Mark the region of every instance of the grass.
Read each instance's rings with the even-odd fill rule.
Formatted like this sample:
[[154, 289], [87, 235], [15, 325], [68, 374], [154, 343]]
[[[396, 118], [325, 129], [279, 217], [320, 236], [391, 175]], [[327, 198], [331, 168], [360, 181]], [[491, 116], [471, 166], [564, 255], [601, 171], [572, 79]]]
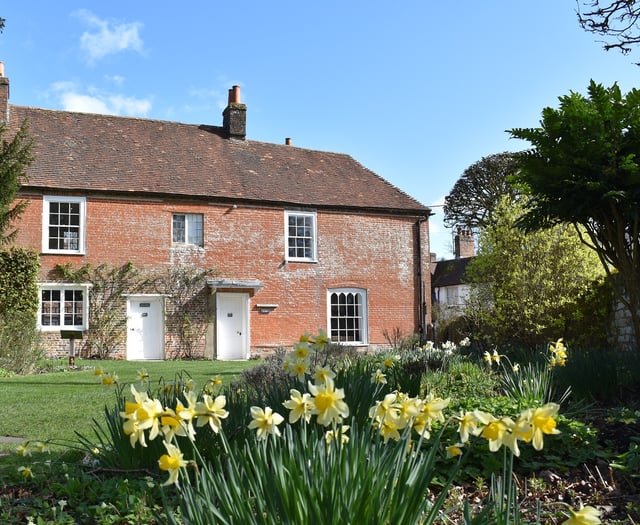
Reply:
[[[104, 405], [114, 406], [115, 400], [115, 387], [103, 385], [94, 372], [95, 367], [116, 375], [120, 384], [131, 383], [138, 385], [137, 371], [143, 368], [148, 372], [151, 386], [161, 380], [172, 382], [178, 374], [184, 374], [193, 379], [198, 388], [202, 388], [213, 375], [220, 375], [226, 385], [244, 369], [256, 365], [257, 361], [178, 361], [146, 362], [83, 360], [76, 361], [76, 370], [66, 367], [66, 360], [43, 362], [42, 366], [50, 372], [20, 376], [0, 377], [0, 406], [4, 406], [4, 417], [0, 419], [0, 436], [12, 436], [26, 440], [51, 441], [53, 447], [68, 445], [72, 442], [77, 443], [76, 431], [88, 437], [93, 433], [93, 417], [102, 422]], [[0, 443], [0, 452], [15, 451], [16, 443]], [[4, 458], [0, 458], [1, 466]]]

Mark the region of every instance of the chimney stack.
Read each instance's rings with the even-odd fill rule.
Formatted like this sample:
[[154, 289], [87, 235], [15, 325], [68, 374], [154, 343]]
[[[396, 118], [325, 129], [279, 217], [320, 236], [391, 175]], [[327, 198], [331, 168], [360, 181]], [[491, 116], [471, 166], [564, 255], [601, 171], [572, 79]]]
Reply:
[[223, 128], [229, 137], [244, 140], [246, 137], [246, 105], [240, 102], [240, 87], [236, 85], [229, 89], [228, 100], [228, 105], [223, 112]]
[[467, 228], [459, 228], [454, 239], [454, 254], [456, 259], [461, 258], [473, 257], [475, 254], [475, 244], [471, 230]]
[[9, 118], [9, 80], [4, 74], [4, 63], [0, 61], [0, 123], [7, 123]]

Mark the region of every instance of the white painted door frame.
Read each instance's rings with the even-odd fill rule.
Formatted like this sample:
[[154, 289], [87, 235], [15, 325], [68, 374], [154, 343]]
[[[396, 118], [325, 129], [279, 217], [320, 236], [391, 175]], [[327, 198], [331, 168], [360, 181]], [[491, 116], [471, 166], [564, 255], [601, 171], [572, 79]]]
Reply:
[[164, 307], [164, 295], [127, 295], [127, 335], [126, 356], [127, 360], [165, 360], [165, 338]]
[[249, 298], [249, 293], [216, 292], [216, 355], [219, 360], [236, 360], [249, 359], [250, 355]]

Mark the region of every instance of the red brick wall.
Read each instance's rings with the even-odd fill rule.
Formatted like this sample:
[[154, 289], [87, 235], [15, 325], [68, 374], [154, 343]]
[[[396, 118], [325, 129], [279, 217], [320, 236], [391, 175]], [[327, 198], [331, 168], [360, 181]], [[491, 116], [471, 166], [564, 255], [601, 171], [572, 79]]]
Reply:
[[[121, 265], [131, 260], [138, 267], [167, 267], [174, 263], [185, 262], [216, 269], [216, 277], [228, 279], [259, 279], [263, 286], [252, 298], [250, 310], [251, 346], [257, 348], [272, 348], [291, 345], [303, 333], [327, 328], [327, 288], [354, 287], [366, 289], [368, 298], [368, 335], [370, 345], [385, 345], [383, 330], [401, 329], [406, 334], [417, 333], [420, 323], [417, 272], [421, 261], [426, 302], [430, 299], [429, 245], [427, 222], [421, 224], [421, 255], [416, 251], [417, 217], [317, 211], [318, 263], [285, 262], [284, 209], [238, 206], [238, 207], [181, 202], [87, 197], [86, 255], [41, 255], [42, 281], [50, 280], [50, 272], [56, 264], [70, 263], [76, 268], [88, 263]], [[171, 246], [171, 221], [173, 212], [204, 214], [204, 249], [175, 250]], [[17, 243], [40, 251], [42, 242], [42, 196], [24, 195], [32, 201], [21, 219]], [[277, 309], [263, 315], [254, 306], [260, 303], [278, 304]]]

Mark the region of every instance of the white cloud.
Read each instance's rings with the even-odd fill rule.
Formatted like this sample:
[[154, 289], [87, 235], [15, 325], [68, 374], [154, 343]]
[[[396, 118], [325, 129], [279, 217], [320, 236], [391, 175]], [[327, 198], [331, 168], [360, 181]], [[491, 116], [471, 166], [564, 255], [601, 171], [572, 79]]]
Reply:
[[105, 75], [105, 77], [104, 77], [107, 81], [112, 83], [118, 86], [122, 86], [124, 83], [125, 79], [126, 78], [120, 75]]
[[100, 19], [90, 11], [83, 9], [73, 13], [92, 29], [82, 33], [80, 44], [82, 49], [86, 51], [88, 55], [90, 64], [108, 55], [127, 50], [133, 50], [139, 53], [143, 53], [143, 42], [139, 35], [139, 29], [143, 26], [139, 22], [114, 24], [106, 20]]
[[71, 82], [59, 82], [52, 85], [52, 89], [64, 110], [69, 111], [89, 113], [145, 117], [152, 108], [152, 101], [148, 99], [140, 99], [119, 94], [105, 93], [95, 89], [91, 88], [83, 90]]

